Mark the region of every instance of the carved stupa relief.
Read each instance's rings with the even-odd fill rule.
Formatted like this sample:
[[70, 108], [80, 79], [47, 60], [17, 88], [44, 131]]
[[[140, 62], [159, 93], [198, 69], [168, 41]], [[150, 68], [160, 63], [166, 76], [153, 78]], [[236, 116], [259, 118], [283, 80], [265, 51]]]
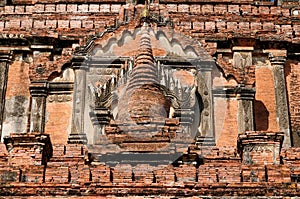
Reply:
[[117, 31], [109, 36], [91, 38], [86, 45], [77, 49], [72, 60], [75, 73], [72, 133], [69, 136], [69, 142], [83, 142], [89, 144], [91, 153], [100, 153], [113, 152], [118, 153], [122, 151], [144, 153], [150, 153], [160, 151], [169, 151], [176, 147], [178, 143], [185, 145], [188, 151], [188, 145], [197, 142], [197, 137], [207, 138], [213, 141], [213, 134], [211, 80], [211, 69], [214, 65], [213, 59], [202, 46], [202, 44], [175, 32], [173, 28], [165, 27], [158, 27], [148, 22], [142, 22], [140, 27]]

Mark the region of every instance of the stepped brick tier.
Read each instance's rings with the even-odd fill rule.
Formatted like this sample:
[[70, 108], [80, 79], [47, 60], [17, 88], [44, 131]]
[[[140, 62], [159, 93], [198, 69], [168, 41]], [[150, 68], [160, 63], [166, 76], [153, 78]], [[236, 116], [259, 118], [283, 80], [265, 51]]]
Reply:
[[87, 0], [0, 0], [0, 198], [171, 198], [297, 198], [300, 188], [300, 72], [300, 2], [289, 0], [266, 1], [252, 0], [235, 1], [231, 0]]
[[[300, 150], [297, 148], [281, 149], [284, 133], [260, 132], [247, 132], [247, 134], [239, 136], [238, 152], [235, 147], [227, 147], [219, 148], [212, 146], [203, 146], [197, 147], [193, 145], [189, 146], [190, 154], [195, 154], [182, 161], [187, 164], [175, 164], [152, 166], [148, 164], [141, 163], [134, 165], [127, 163], [119, 163], [111, 167], [100, 162], [89, 162], [88, 148], [81, 144], [50, 144], [49, 135], [40, 133], [34, 133], [11, 135], [10, 139], [5, 139], [5, 143], [10, 147], [9, 153], [5, 145], [1, 143], [1, 184], [0, 189], [2, 195], [15, 197], [34, 196], [41, 197], [54, 195], [68, 197], [76, 196], [80, 198], [93, 198], [97, 196], [123, 197], [143, 195], [155, 196], [163, 198], [172, 196], [180, 198], [198, 196], [220, 198], [238, 195], [242, 198], [251, 198], [267, 196], [271, 198], [280, 195], [297, 195], [299, 187], [298, 181], [300, 173], [299, 166], [300, 162], [299, 157]], [[195, 164], [188, 164], [186, 159], [193, 160]], [[246, 149], [252, 142], [251, 149]], [[270, 155], [256, 155], [260, 153]], [[252, 161], [246, 160], [245, 156]], [[278, 147], [279, 150], [273, 149]]]

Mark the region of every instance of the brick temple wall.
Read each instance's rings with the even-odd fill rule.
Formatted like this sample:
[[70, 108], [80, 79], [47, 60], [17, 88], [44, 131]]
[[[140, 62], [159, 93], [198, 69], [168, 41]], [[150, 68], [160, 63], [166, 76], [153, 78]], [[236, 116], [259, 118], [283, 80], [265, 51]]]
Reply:
[[[234, 98], [219, 98], [214, 100], [214, 128], [217, 147], [198, 147], [191, 152], [202, 158], [201, 164], [196, 166], [191, 164], [176, 166], [172, 165], [155, 167], [143, 164], [136, 165], [120, 164], [109, 166], [102, 163], [90, 163], [86, 146], [67, 144], [68, 135], [71, 131], [72, 107], [72, 98], [52, 96], [47, 98], [45, 131], [49, 134], [53, 147], [51, 159], [44, 160], [40, 150], [44, 145], [35, 146], [32, 142], [24, 149], [25, 144], [16, 147], [8, 153], [3, 145], [0, 148], [0, 195], [15, 195], [13, 198], [37, 195], [35, 198], [53, 195], [76, 198], [91, 198], [98, 196], [124, 197], [135, 195], [146, 195], [166, 197], [189, 197], [205, 195], [215, 195], [204, 198], [234, 198], [231, 196], [241, 195], [235, 198], [250, 198], [268, 196], [276, 198], [277, 195], [294, 196], [299, 194], [300, 164], [299, 158], [300, 152], [297, 148], [284, 149], [274, 161], [272, 147], [258, 141], [258, 147], [249, 154], [255, 163], [247, 164], [237, 151], [238, 123], [238, 100]], [[243, 38], [271, 42], [289, 42], [295, 46], [299, 43], [300, 28], [299, 17], [293, 9], [276, 6], [269, 2], [264, 5], [255, 4], [253, 1], [212, 3], [194, 0], [187, 4], [172, 0], [167, 0], [150, 6], [152, 12], [172, 21], [176, 30], [202, 42], [213, 57], [223, 49], [218, 45], [228, 39]], [[14, 5], [0, 6], [0, 39], [26, 39], [45, 45], [44, 39], [49, 39], [49, 45], [58, 46], [63, 49], [75, 49], [75, 45], [84, 45], [89, 36], [98, 34], [108, 27], [113, 28], [121, 23], [140, 15], [143, 5], [136, 6], [115, 0], [98, 2], [77, 0], [72, 2], [58, 1], [15, 1]], [[30, 44], [23, 44], [16, 52], [24, 49], [30, 53], [16, 54], [9, 67], [2, 137], [11, 133], [26, 133], [29, 128], [28, 118], [30, 114], [29, 92], [30, 78], [39, 77], [33, 66], [32, 60], [43, 53], [37, 50], [33, 53]], [[278, 131], [279, 127], [276, 109], [274, 79], [268, 58], [264, 57], [255, 62], [255, 83], [256, 93], [254, 105], [255, 130], [268, 131]], [[291, 123], [295, 145], [300, 145], [300, 140], [297, 134], [299, 130], [299, 77], [300, 73], [298, 61], [288, 60], [285, 69]], [[213, 88], [220, 86], [237, 86], [237, 81], [233, 78], [225, 78], [223, 68], [219, 66], [213, 73]], [[53, 63], [51, 70], [56, 70], [58, 77], [61, 73], [60, 69], [65, 60], [60, 62], [61, 54], [55, 51], [55, 55], [47, 57], [43, 63]], [[263, 44], [258, 46], [253, 56], [262, 53]], [[104, 35], [108, 39], [114, 33]], [[60, 41], [66, 44], [59, 46]], [[246, 42], [238, 44], [250, 44]], [[231, 56], [228, 62], [232, 62]], [[29, 72], [30, 68], [35, 72]]]
[[227, 99], [223, 98], [221, 99], [215, 99], [214, 113], [214, 117], [216, 124], [215, 123], [216, 131], [216, 145], [219, 146], [236, 146], [236, 139], [238, 135], [238, 130], [237, 132], [238, 126], [237, 117], [238, 101], [235, 99]]
[[[175, 29], [196, 39], [203, 39], [208, 41], [206, 47], [213, 54], [218, 48], [216, 41], [231, 37], [264, 38], [269, 40], [278, 39], [282, 41], [289, 41], [298, 42], [299, 25], [296, 23], [298, 16], [294, 15], [291, 9], [279, 7], [271, 4], [266, 5], [224, 4], [220, 4], [200, 3], [195, 1], [195, 4], [181, 4], [169, 1], [158, 4], [154, 4], [150, 6], [153, 13], [161, 15], [171, 19], [174, 23]], [[88, 35], [93, 35], [102, 31], [108, 26], [114, 26], [116, 19], [120, 22], [138, 15], [144, 5], [136, 5], [136, 14], [132, 4], [111, 4], [103, 2], [98, 4], [94, 2], [84, 4], [75, 2], [71, 4], [48, 2], [42, 2], [30, 5], [30, 2], [26, 5], [12, 5], [0, 7], [0, 11], [3, 19], [0, 23], [0, 30], [3, 32], [2, 37], [13, 37], [17, 34], [22, 34], [22, 37], [30, 37], [32, 33], [42, 36], [47, 36], [55, 38], [59, 36], [68, 36], [73, 39], [73, 42], [83, 44]], [[275, 99], [273, 89], [274, 88], [271, 71], [264, 66], [257, 66], [256, 77], [255, 121], [257, 130], [278, 130], [278, 126], [276, 118]], [[220, 113], [217, 102], [215, 109], [216, 133], [218, 146], [226, 144], [234, 147], [235, 143], [231, 141], [231, 137], [236, 137], [237, 133], [231, 133], [236, 131], [237, 127], [237, 106], [231, 101], [223, 105], [229, 109]], [[46, 129], [58, 142], [62, 142], [66, 140], [66, 134], [69, 133], [69, 118], [64, 114], [60, 124], [54, 125], [56, 122], [54, 110], [58, 107], [69, 113], [71, 104], [60, 103], [60, 105], [48, 104], [47, 109], [49, 115], [46, 125]], [[232, 85], [237, 85], [236, 81], [220, 77], [223, 86]], [[11, 126], [7, 120], [7, 129], [4, 125], [5, 136], [10, 133], [8, 129]], [[15, 131], [22, 132], [26, 130], [25, 126]], [[25, 112], [21, 117], [24, 122], [27, 117]], [[28, 111], [28, 101], [26, 109], [24, 101], [24, 111]], [[13, 68], [10, 66], [10, 73], [14, 73]], [[61, 139], [58, 132], [62, 132]], [[16, 71], [16, 74], [23, 74]], [[291, 21], [288, 24], [287, 19]]]

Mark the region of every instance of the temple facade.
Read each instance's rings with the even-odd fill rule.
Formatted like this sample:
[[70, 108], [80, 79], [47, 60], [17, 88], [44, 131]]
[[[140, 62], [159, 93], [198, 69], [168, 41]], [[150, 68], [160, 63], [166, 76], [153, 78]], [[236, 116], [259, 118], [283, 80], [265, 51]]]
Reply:
[[299, 2], [286, 0], [270, 1], [245, 0], [241, 1], [195, 0], [184, 1], [166, 0], [137, 1], [133, 0], [71, 0], [10, 0], [0, 1], [0, 108], [0, 198], [44, 197], [87, 198], [107, 197], [160, 198], [283, 198], [292, 198], [299, 195], [300, 165], [300, 77], [300, 9]]

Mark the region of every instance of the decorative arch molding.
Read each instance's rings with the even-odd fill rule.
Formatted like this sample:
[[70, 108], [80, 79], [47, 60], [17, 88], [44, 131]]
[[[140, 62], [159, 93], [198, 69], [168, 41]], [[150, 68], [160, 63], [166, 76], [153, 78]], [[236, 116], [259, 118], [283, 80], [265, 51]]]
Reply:
[[[127, 24], [113, 29], [107, 29], [101, 33], [95, 36], [90, 38], [84, 46], [77, 48], [74, 54], [80, 56], [80, 55], [97, 56], [117, 56], [116, 54], [112, 54], [110, 50], [114, 47], [124, 47], [126, 44], [136, 40], [141, 31], [140, 27], [131, 28], [130, 29], [131, 25]], [[205, 43], [189, 38], [185, 35], [181, 33], [176, 31], [171, 27], [166, 26], [158, 27], [153, 26], [152, 32], [153, 40], [159, 41], [160, 43], [165, 42], [165, 46], [164, 47], [167, 52], [175, 54], [177, 48], [179, 52], [182, 52], [181, 56], [183, 56], [186, 58], [190, 58], [201, 57], [201, 61], [213, 61], [212, 57], [205, 48]]]

